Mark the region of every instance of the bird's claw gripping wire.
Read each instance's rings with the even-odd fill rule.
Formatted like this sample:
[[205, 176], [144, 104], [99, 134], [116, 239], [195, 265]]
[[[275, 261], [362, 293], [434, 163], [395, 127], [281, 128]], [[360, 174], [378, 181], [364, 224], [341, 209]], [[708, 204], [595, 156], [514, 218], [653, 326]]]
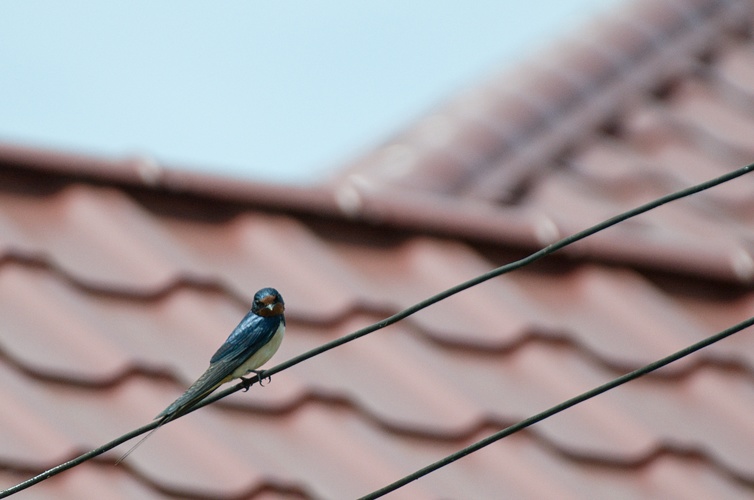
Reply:
[[[263, 387], [264, 385], [263, 381], [267, 380], [267, 383], [271, 382], [271, 376], [265, 376], [265, 370], [251, 370], [250, 373], [256, 374], [258, 378], [259, 385]], [[242, 377], [240, 377], [244, 388], [244, 392], [248, 391], [253, 383], [253, 379]]]

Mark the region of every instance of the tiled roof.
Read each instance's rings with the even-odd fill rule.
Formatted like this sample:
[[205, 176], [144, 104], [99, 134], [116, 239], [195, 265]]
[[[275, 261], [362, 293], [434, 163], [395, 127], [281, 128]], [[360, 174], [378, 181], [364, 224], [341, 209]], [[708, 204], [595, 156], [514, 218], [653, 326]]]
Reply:
[[[245, 183], [167, 169], [146, 159], [108, 160], [0, 145], [0, 474], [0, 486], [7, 487], [148, 422], [205, 369], [210, 356], [247, 309], [253, 292], [263, 286], [276, 286], [286, 299], [288, 331], [272, 365], [372, 322], [428, 296], [639, 203], [752, 162], [754, 111], [752, 18], [749, 0], [636, 1], [520, 67], [484, 81], [354, 163], [328, 185], [300, 188]], [[532, 267], [475, 287], [397, 324], [277, 374], [270, 385], [235, 395], [165, 426], [120, 466], [114, 467], [114, 452], [27, 489], [19, 498], [354, 498], [384, 485], [501, 428], [696, 341], [754, 314], [751, 198], [754, 179], [745, 178], [660, 209], [602, 233]], [[754, 492], [754, 336], [746, 330], [679, 363], [599, 397], [467, 457], [394, 493], [391, 498], [750, 498]]]

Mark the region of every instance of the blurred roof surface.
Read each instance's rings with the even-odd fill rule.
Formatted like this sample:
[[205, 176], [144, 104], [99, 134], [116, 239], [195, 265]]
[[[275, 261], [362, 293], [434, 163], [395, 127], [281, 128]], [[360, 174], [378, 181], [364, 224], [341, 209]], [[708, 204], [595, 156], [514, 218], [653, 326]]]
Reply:
[[[643, 1], [604, 17], [521, 66], [494, 76], [461, 94], [344, 169], [337, 178], [314, 188], [262, 185], [172, 170], [141, 157], [117, 161], [4, 145], [0, 147], [0, 484], [5, 488], [146, 423], [203, 372], [212, 353], [245, 312], [254, 292], [262, 286], [278, 287], [287, 302], [288, 336], [270, 366], [380, 319], [452, 285], [503, 264], [619, 212], [752, 162], [754, 153], [754, 57], [750, 0]], [[714, 190], [674, 203], [592, 237], [536, 265], [463, 292], [392, 327], [340, 347], [276, 375], [269, 386], [252, 388], [167, 425], [117, 468], [113, 452], [27, 489], [19, 498], [351, 498], [363, 495], [508, 425], [754, 315], [753, 178], [744, 177]], [[754, 336], [746, 330], [679, 363], [599, 397], [467, 457], [396, 492], [389, 498], [750, 498], [754, 493]]]

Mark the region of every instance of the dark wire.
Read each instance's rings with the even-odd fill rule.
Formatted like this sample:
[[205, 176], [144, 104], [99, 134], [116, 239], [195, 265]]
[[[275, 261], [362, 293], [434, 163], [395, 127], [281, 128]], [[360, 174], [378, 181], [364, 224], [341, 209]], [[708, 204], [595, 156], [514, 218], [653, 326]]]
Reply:
[[578, 404], [665, 366], [744, 329], [754, 325], [754, 316], [714, 335], [665, 357], [572, 398], [493, 434], [465, 448], [408, 475], [380, 489], [360, 498], [359, 500], [372, 500], [383, 496], [459, 459], [479, 450], [495, 442]]
[[[618, 215], [584, 230], [556, 242], [522, 259], [495, 269], [441, 292], [383, 320], [327, 343], [277, 365], [265, 371], [263, 376], [266, 378], [334, 348], [357, 339], [393, 324], [455, 294], [499, 276], [530, 264], [562, 248], [626, 220], [668, 203], [711, 188], [739, 177], [754, 170], [754, 163], [716, 178], [665, 196]], [[154, 421], [119, 437], [104, 445], [81, 455], [69, 461], [49, 469], [44, 472], [10, 488], [0, 491], [0, 498], [4, 498], [97, 456], [133, 438], [151, 430], [158, 425], [160, 421]], [[236, 385], [207, 398], [186, 411], [183, 416], [240, 390], [249, 386], [241, 382]], [[256, 376], [250, 379], [255, 382], [260, 379]], [[429, 470], [418, 476], [426, 474]]]

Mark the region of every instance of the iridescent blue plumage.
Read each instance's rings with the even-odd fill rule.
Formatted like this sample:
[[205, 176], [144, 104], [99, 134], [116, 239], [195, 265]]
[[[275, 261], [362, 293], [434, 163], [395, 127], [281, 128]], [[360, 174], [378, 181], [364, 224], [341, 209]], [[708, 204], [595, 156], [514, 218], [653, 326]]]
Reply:
[[211, 358], [210, 365], [203, 375], [180, 397], [155, 418], [162, 418], [177, 415], [205, 397], [224, 383], [252, 372], [269, 360], [278, 348], [283, 336], [285, 325], [283, 299], [274, 288], [264, 288], [256, 293], [251, 309]]
[[179, 398], [154, 418], [160, 419], [159, 424], [118, 460], [116, 464], [123, 460], [147, 438], [162, 425], [180, 415], [210, 394], [219, 386], [229, 381], [243, 376], [251, 372], [260, 373], [257, 369], [269, 360], [278, 349], [282, 341], [285, 329], [284, 302], [278, 291], [272, 288], [263, 288], [255, 294], [251, 309], [211, 358], [209, 368]]

